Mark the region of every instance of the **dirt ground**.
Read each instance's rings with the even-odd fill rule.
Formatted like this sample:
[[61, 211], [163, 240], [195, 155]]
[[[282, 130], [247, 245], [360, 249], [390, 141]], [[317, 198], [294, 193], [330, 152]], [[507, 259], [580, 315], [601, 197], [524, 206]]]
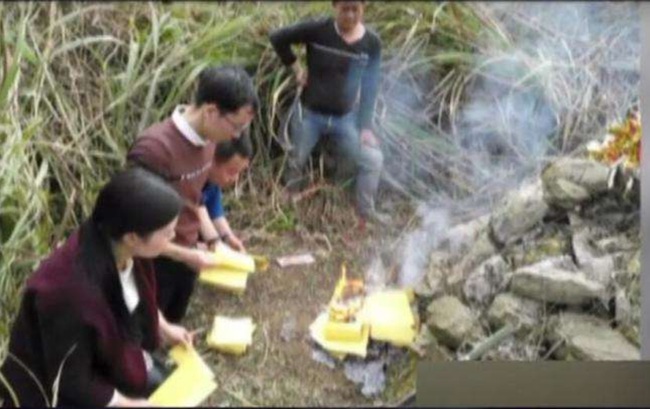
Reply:
[[347, 406], [392, 405], [415, 388], [415, 366], [413, 353], [407, 352], [401, 360], [388, 367], [386, 389], [382, 395], [371, 399], [363, 397], [360, 387], [347, 379], [341, 364], [334, 369], [313, 360], [308, 328], [329, 301], [336, 281], [340, 276], [342, 262], [346, 263], [349, 277], [361, 277], [374, 256], [387, 247], [386, 236], [394, 239], [400, 228], [368, 226], [364, 233], [353, 228], [354, 214], [344, 208], [328, 212], [318, 210], [319, 206], [330, 206], [338, 193], [321, 192], [298, 206], [296, 220], [305, 220], [309, 212], [320, 212], [320, 217], [312, 223], [298, 223], [294, 228], [276, 232], [259, 231], [252, 234], [247, 243], [249, 253], [263, 254], [273, 259], [279, 256], [307, 252], [314, 254], [317, 260], [314, 264], [281, 268], [274, 262], [267, 271], [250, 274], [245, 294], [239, 296], [227, 293], [205, 284], [198, 283], [185, 323], [188, 328], [209, 327], [215, 314], [230, 316], [251, 316], [256, 326], [252, 347], [241, 357], [228, 356], [209, 349], [205, 342], [205, 333], [197, 342], [197, 349], [215, 372], [218, 388], [203, 405], [210, 406]]

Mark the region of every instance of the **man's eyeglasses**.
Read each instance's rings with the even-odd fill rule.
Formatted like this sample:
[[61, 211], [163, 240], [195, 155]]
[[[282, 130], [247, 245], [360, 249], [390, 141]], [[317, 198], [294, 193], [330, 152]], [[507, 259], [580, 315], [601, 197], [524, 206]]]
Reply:
[[250, 126], [250, 122], [246, 123], [248, 124], [242, 125], [238, 124], [228, 117], [228, 116], [224, 115], [222, 117], [226, 120], [234, 131], [239, 134], [243, 132], [249, 128]]

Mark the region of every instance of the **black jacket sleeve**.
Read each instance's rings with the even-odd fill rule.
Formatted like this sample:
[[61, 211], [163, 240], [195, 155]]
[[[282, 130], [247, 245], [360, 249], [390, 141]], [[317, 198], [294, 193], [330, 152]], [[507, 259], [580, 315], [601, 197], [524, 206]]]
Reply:
[[322, 26], [323, 22], [322, 20], [311, 19], [278, 29], [270, 33], [269, 39], [273, 47], [283, 64], [290, 66], [298, 59], [290, 47], [295, 44], [305, 44], [313, 41], [313, 38], [318, 29]]
[[375, 41], [369, 55], [369, 62], [362, 78], [359, 112], [359, 127], [362, 129], [372, 129], [372, 122], [380, 80], [381, 56], [381, 43], [378, 36]]

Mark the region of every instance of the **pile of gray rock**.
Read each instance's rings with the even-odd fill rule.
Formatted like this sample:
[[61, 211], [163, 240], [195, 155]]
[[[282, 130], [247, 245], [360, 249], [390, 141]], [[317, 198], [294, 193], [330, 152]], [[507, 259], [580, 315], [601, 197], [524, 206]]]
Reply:
[[518, 329], [514, 335], [486, 354], [481, 359], [536, 360], [542, 359], [579, 360], [640, 360], [640, 217], [638, 173], [586, 159], [564, 158], [545, 166], [539, 177], [513, 192], [490, 214], [453, 227], [430, 256], [428, 271], [416, 289], [422, 308], [422, 336], [430, 353], [438, 359], [451, 358], [471, 350], [505, 325], [510, 325]]

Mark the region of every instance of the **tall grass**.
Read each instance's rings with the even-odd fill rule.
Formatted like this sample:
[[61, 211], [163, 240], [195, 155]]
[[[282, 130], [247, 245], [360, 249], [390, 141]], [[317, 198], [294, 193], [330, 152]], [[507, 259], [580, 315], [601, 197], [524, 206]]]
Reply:
[[[0, 53], [3, 57], [0, 77], [0, 249], [0, 359], [4, 358], [10, 321], [15, 313], [24, 278], [52, 248], [62, 241], [89, 211], [98, 188], [105, 183], [112, 171], [123, 164], [126, 151], [139, 131], [170, 114], [175, 105], [189, 99], [197, 74], [208, 64], [231, 63], [242, 64], [255, 73], [261, 56], [269, 53], [266, 35], [272, 23], [287, 23], [306, 14], [324, 10], [327, 4], [311, 4], [303, 8], [285, 7], [248, 3], [155, 5], [151, 4], [19, 3], [0, 5]], [[278, 66], [268, 70], [267, 77], [256, 77], [257, 82], [274, 81]], [[270, 155], [257, 137], [262, 158]]]
[[[257, 152], [250, 171], [236, 190], [235, 197], [247, 196], [247, 225], [263, 226], [275, 215], [290, 219], [279, 199], [278, 173], [285, 160], [279, 147], [281, 117], [296, 95], [290, 71], [283, 68], [267, 42], [268, 31], [304, 17], [329, 13], [331, 2], [285, 3], [243, 2], [154, 4], [150, 3], [51, 3], [0, 3], [0, 239], [0, 360], [4, 359], [10, 319], [14, 316], [25, 275], [88, 214], [97, 190], [124, 161], [126, 150], [141, 129], [168, 116], [176, 104], [189, 100], [197, 73], [211, 63], [242, 63], [254, 76], [262, 101], [252, 132]], [[369, 4], [366, 18], [383, 38], [383, 79], [377, 107], [377, 131], [387, 151], [387, 182], [410, 198], [423, 199], [439, 191], [457, 199], [478, 189], [471, 175], [479, 170], [459, 147], [458, 119], [475, 83], [489, 74], [480, 68], [493, 64], [514, 46], [517, 38], [537, 35], [555, 39], [556, 34], [544, 27], [532, 27], [517, 9], [503, 18], [497, 8], [478, 3], [403, 2]], [[552, 99], [563, 103], [557, 113], [560, 128], [556, 145], [567, 152], [594, 129], [595, 116], [615, 113], [612, 103], [629, 100], [628, 93], [604, 102], [597, 88], [603, 84], [590, 75], [598, 63], [597, 53], [606, 51], [611, 38], [591, 46], [565, 66], [544, 65], [545, 57], [532, 51], [525, 55], [526, 68], [520, 80], [545, 85]], [[586, 79], [577, 85], [567, 82], [576, 70]]]

